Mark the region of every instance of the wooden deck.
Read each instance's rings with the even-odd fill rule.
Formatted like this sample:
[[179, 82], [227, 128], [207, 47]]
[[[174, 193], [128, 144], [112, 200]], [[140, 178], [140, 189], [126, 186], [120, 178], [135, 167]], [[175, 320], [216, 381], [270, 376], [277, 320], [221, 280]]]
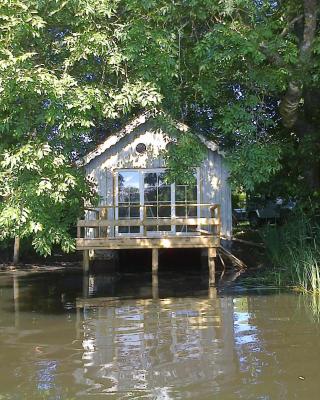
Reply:
[[115, 237], [111, 238], [93, 238], [89, 239], [79, 238], [77, 240], [77, 250], [98, 250], [109, 249], [149, 249], [156, 248], [160, 249], [169, 248], [199, 248], [218, 247], [220, 243], [219, 237], [215, 236], [209, 236], [190, 235], [186, 236], [173, 236], [151, 237], [123, 237], [119, 238]]
[[[120, 206], [107, 206], [87, 209], [86, 219], [78, 220], [76, 246], [77, 250], [82, 250], [84, 255], [84, 271], [89, 271], [89, 251], [100, 250], [139, 249], [152, 249], [152, 273], [156, 276], [158, 269], [158, 250], [169, 248], [203, 248], [208, 249], [209, 281], [214, 284], [214, 259], [216, 255], [216, 248], [220, 246], [220, 206], [216, 204], [187, 204], [197, 209], [197, 216], [162, 218], [154, 218], [149, 216], [147, 206], [143, 205], [133, 205], [141, 218], [118, 218]], [[174, 208], [176, 209], [180, 206], [176, 204]]]

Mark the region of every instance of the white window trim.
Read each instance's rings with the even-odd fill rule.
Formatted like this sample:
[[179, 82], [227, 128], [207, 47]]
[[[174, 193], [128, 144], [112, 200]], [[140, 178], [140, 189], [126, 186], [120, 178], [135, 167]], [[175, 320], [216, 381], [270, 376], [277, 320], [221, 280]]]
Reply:
[[[142, 206], [144, 206], [144, 173], [158, 173], [165, 172], [166, 168], [120, 168], [114, 170], [115, 194], [115, 219], [118, 220], [119, 216], [118, 178], [118, 174], [122, 172], [139, 172], [139, 182], [140, 204]], [[147, 231], [147, 236], [153, 237], [168, 236], [187, 236], [194, 235], [194, 232], [176, 232], [176, 225], [171, 225], [171, 231]], [[197, 218], [201, 217], [201, 212], [200, 201], [201, 197], [200, 188], [200, 168], [198, 168], [196, 173], [197, 177]], [[171, 213], [172, 217], [176, 217], [175, 189], [175, 184], [171, 184]], [[137, 235], [143, 235], [143, 228], [141, 225], [139, 234], [137, 233], [119, 233], [119, 228], [120, 227], [116, 226], [115, 231], [115, 236], [120, 236], [137, 237]], [[140, 220], [143, 221], [143, 211], [140, 207]], [[200, 227], [198, 225], [198, 230]]]

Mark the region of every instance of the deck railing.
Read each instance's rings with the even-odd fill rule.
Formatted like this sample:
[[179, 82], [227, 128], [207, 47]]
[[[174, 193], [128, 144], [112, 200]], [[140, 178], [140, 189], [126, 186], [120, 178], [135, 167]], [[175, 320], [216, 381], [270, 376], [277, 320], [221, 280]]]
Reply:
[[[192, 204], [184, 203], [182, 204], [164, 204], [158, 205], [151, 204], [143, 205], [139, 205], [102, 206], [91, 208], [86, 208], [86, 219], [78, 220], [77, 227], [77, 238], [105, 238], [123, 235], [120, 231], [124, 228], [128, 228], [139, 227], [138, 232], [130, 233], [130, 236], [139, 237], [146, 237], [158, 233], [162, 236], [171, 236], [189, 234], [201, 235], [220, 236], [221, 219], [220, 216], [220, 204]], [[169, 207], [171, 211], [174, 210], [174, 214], [179, 214], [179, 207], [191, 207], [197, 210], [196, 216], [186, 216], [154, 217], [150, 216], [150, 211], [152, 207], [156, 207], [160, 208]], [[119, 209], [124, 209], [129, 208], [136, 210], [139, 209], [139, 217], [132, 218], [119, 216]], [[169, 226], [170, 230], [156, 232], [151, 229], [154, 227], [160, 228], [165, 226]], [[182, 226], [185, 232], [180, 231]]]

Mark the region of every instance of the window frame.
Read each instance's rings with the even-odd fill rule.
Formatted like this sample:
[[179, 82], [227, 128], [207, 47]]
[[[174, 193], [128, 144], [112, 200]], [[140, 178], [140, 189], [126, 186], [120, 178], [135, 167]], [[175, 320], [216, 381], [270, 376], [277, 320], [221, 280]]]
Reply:
[[[119, 186], [118, 182], [120, 172], [134, 172], [139, 174], [139, 184], [140, 206], [140, 220], [143, 221], [143, 208], [145, 204], [144, 181], [144, 177], [146, 173], [161, 173], [165, 172], [166, 168], [118, 168], [114, 170], [114, 203], [116, 207], [115, 212], [115, 219], [119, 221]], [[165, 231], [147, 231], [146, 234], [151, 237], [168, 235], [183, 236], [194, 235], [196, 232], [176, 232], [176, 226], [171, 224], [171, 230]], [[199, 166], [196, 170], [196, 179], [197, 193], [196, 197], [197, 211], [197, 218], [201, 217], [200, 204], [201, 197], [200, 184], [201, 184], [200, 177], [200, 170]], [[171, 191], [171, 198], [170, 202], [171, 218], [176, 218], [176, 184], [174, 183], [170, 185]], [[117, 236], [134, 236], [143, 235], [143, 227], [140, 225], [140, 233], [130, 233], [132, 232], [125, 233], [119, 232], [119, 227], [116, 225], [115, 234]], [[156, 203], [158, 204], [158, 190], [157, 193], [157, 199]]]

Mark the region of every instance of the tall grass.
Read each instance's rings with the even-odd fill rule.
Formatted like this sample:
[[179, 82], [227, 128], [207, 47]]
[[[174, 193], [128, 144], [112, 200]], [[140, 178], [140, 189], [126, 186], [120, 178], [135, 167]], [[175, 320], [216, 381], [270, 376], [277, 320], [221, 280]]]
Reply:
[[293, 286], [298, 288], [305, 292], [320, 293], [320, 226], [315, 220], [303, 213], [299, 212], [291, 218], [289, 222], [282, 226], [268, 226], [261, 230], [261, 234], [266, 246], [268, 254], [273, 266], [270, 272], [275, 284], [282, 286]]

